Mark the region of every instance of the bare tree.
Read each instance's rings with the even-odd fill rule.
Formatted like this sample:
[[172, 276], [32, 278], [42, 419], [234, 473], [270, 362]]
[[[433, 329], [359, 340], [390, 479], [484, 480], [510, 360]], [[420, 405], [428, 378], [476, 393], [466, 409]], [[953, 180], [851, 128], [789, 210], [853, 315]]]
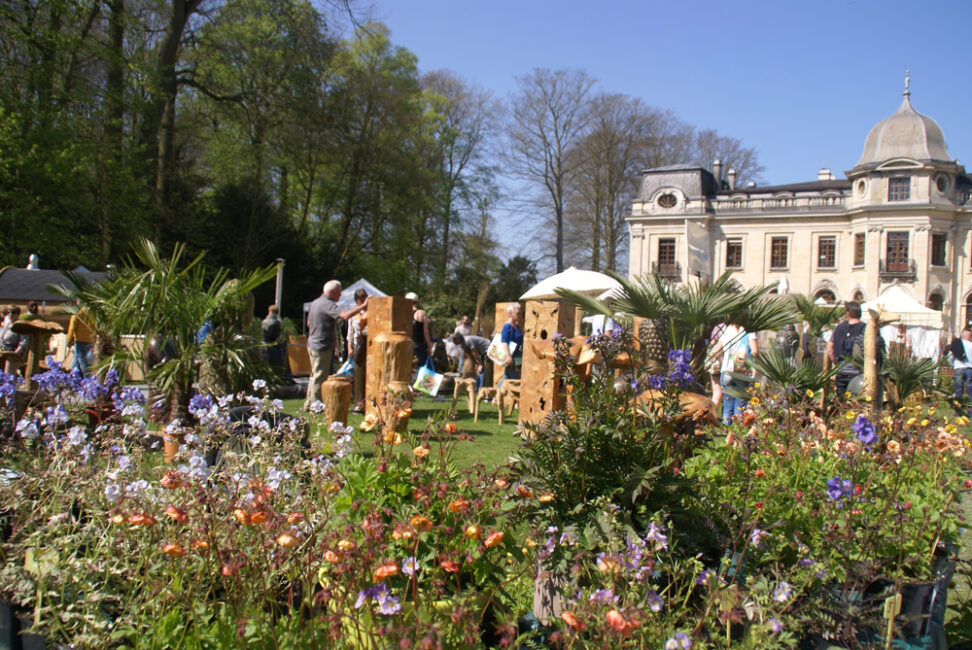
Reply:
[[735, 169], [737, 176], [737, 184], [741, 186], [748, 181], [761, 181], [761, 175], [765, 168], [759, 164], [757, 152], [753, 148], [745, 147], [739, 139], [729, 136], [725, 136], [712, 129], [703, 129], [696, 132], [694, 139], [693, 161], [708, 169], [717, 157], [721, 162], [724, 170]]
[[645, 168], [691, 162], [694, 130], [667, 111], [645, 105], [640, 99], [620, 94], [602, 94], [593, 98], [589, 106], [588, 128], [585, 135], [569, 150], [575, 172], [570, 181], [567, 211], [567, 244], [572, 257], [595, 270], [608, 269], [617, 271], [627, 243], [627, 225], [625, 221], [632, 195], [637, 191], [641, 170]]
[[556, 272], [564, 270], [564, 221], [566, 188], [572, 171], [568, 151], [584, 131], [589, 113], [585, 110], [589, 93], [596, 81], [581, 70], [562, 70], [534, 69], [531, 74], [517, 78], [518, 91], [509, 99], [506, 158], [513, 174], [528, 182], [541, 185], [550, 201], [556, 235], [555, 246]]
[[441, 122], [436, 139], [438, 146], [436, 162], [443, 182], [435, 200], [442, 231], [442, 252], [439, 271], [439, 281], [444, 281], [454, 247], [455, 231], [459, 227], [460, 207], [465, 206], [476, 206], [480, 198], [476, 196], [476, 177], [482, 170], [477, 165], [482, 159], [485, 141], [492, 135], [495, 126], [493, 117], [498, 111], [491, 93], [467, 83], [450, 70], [438, 70], [423, 74], [421, 82], [430, 104], [439, 114]]

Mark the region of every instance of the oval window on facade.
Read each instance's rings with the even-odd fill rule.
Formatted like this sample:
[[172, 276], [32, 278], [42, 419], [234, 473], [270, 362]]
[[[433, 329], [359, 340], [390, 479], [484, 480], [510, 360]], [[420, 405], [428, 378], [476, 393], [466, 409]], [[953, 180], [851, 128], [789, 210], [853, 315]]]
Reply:
[[658, 204], [660, 207], [668, 209], [674, 207], [677, 203], [677, 199], [674, 194], [667, 193], [662, 195], [658, 199]]

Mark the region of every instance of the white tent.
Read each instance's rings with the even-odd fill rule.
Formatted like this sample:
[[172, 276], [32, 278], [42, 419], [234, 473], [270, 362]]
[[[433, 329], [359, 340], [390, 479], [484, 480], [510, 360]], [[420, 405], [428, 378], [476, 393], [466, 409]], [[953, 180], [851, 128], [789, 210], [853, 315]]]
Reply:
[[[355, 306], [353, 297], [356, 290], [362, 288], [367, 292], [369, 296], [384, 297], [388, 295], [378, 289], [368, 281], [362, 278], [342, 290], [341, 296], [337, 303], [342, 311], [349, 309]], [[311, 302], [305, 302], [303, 305], [304, 319], [306, 323], [306, 315], [309, 311]]]
[[564, 288], [595, 296], [620, 287], [620, 283], [609, 276], [598, 272], [578, 269], [572, 266], [566, 270], [549, 277], [538, 283], [521, 296], [521, 300], [559, 299], [560, 297], [555, 292], [555, 288]]
[[941, 329], [943, 322], [941, 312], [925, 307], [911, 297], [900, 286], [893, 286], [883, 292], [877, 299], [862, 304], [862, 320], [870, 320], [869, 310], [881, 310], [895, 314], [900, 317], [899, 322], [909, 327], [922, 327], [936, 329]]

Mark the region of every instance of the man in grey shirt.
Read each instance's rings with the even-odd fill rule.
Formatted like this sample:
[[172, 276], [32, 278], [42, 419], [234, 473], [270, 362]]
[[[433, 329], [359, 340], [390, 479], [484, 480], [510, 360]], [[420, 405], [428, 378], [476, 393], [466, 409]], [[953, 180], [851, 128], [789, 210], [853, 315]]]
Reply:
[[330, 371], [331, 361], [335, 343], [336, 319], [347, 319], [367, 308], [367, 297], [363, 303], [342, 312], [337, 304], [342, 292], [342, 284], [336, 280], [331, 280], [324, 285], [322, 295], [312, 302], [308, 314], [308, 328], [307, 349], [311, 366], [311, 371], [303, 409], [308, 410], [313, 402], [321, 399], [321, 387]]

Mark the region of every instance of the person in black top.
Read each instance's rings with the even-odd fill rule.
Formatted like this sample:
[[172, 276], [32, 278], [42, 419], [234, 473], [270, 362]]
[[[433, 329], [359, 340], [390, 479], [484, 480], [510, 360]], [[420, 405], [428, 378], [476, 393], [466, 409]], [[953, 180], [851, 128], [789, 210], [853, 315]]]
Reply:
[[408, 292], [404, 297], [413, 301], [413, 320], [412, 329], [413, 353], [417, 361], [417, 367], [420, 368], [425, 365], [432, 347], [432, 337], [429, 316], [425, 310], [418, 308], [418, 296], [413, 292]]
[[849, 382], [861, 372], [853, 364], [849, 363], [852, 356], [855, 339], [864, 331], [866, 324], [861, 321], [861, 308], [859, 303], [855, 301], [849, 301], [845, 303], [846, 319], [836, 326], [827, 347], [827, 353], [834, 364], [847, 362], [835, 379], [838, 398], [844, 398]]

